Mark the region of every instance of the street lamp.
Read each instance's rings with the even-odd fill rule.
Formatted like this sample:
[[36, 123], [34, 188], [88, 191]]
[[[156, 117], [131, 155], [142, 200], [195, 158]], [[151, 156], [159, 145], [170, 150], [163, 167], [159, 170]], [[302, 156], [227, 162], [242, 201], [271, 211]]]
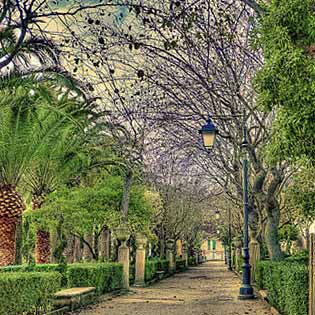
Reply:
[[[248, 145], [247, 134], [247, 130], [245, 120], [245, 110], [243, 114], [243, 139], [241, 147], [244, 153], [243, 156], [243, 196], [244, 218], [244, 246], [243, 251], [244, 263], [242, 267], [243, 271], [243, 276], [242, 287], [240, 288], [240, 292], [239, 299], [254, 299], [253, 289], [251, 285], [251, 267], [249, 263], [249, 248], [248, 225], [248, 168], [247, 149]], [[209, 115], [206, 126], [205, 124], [199, 131], [202, 136], [204, 147], [208, 150], [213, 148], [215, 143], [216, 137], [218, 132]], [[242, 116], [240, 115], [234, 115], [230, 116], [218, 116], [218, 118], [234, 118]]]
[[210, 117], [210, 115], [207, 121], [207, 124], [203, 126], [202, 127], [199, 131], [199, 132], [202, 136], [203, 144], [206, 149], [209, 150], [214, 146], [216, 140], [216, 136], [218, 132]]

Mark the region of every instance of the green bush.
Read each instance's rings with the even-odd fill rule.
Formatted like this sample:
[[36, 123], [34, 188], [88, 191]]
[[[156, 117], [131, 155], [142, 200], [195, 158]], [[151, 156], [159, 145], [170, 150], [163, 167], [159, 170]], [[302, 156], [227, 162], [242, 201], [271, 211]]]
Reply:
[[188, 265], [191, 266], [196, 266], [197, 265], [196, 262], [196, 258], [194, 257], [189, 257], [188, 260]]
[[96, 287], [97, 294], [101, 294], [112, 291], [118, 289], [122, 287], [123, 275], [123, 265], [118, 263], [80, 263], [68, 265], [67, 271], [68, 287], [86, 287], [91, 286]]
[[0, 269], [0, 273], [3, 272], [58, 272], [62, 274], [61, 283], [62, 287], [66, 287], [68, 282], [66, 273], [67, 267], [67, 265], [59, 264], [33, 264], [29, 265], [14, 265], [2, 267]]
[[147, 260], [145, 263], [145, 282], [148, 282], [152, 280], [156, 277], [156, 273], [158, 270], [159, 264], [159, 260]]
[[187, 269], [185, 264], [185, 262], [186, 264], [185, 259], [179, 258], [177, 259], [176, 260], [176, 270], [177, 272], [181, 272]]
[[0, 274], [0, 315], [13, 315], [30, 313], [34, 313], [40, 310], [48, 310], [50, 306], [50, 296], [61, 288], [61, 274], [54, 272], [45, 273], [25, 272], [13, 272], [8, 274]]
[[286, 259], [278, 262], [264, 261], [259, 262], [256, 271], [257, 286], [261, 289], [267, 289], [268, 293], [268, 301], [282, 313], [285, 315], [307, 315], [308, 305], [308, 272], [307, 265], [303, 262], [291, 260], [292, 261]]
[[169, 260], [165, 259], [160, 259], [162, 260], [158, 260], [158, 270], [161, 271], [165, 271], [167, 274], [169, 265]]

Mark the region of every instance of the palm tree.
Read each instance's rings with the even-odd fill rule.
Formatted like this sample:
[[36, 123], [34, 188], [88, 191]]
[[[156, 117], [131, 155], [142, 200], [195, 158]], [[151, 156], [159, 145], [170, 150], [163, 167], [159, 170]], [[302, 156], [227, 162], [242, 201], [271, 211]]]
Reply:
[[[92, 118], [93, 103], [83, 102], [69, 98], [69, 93], [67, 93], [58, 101], [62, 107], [63, 112], [67, 114], [70, 119], [64, 120], [63, 124], [59, 126], [54, 135], [52, 141], [48, 141], [44, 144], [43, 148], [36, 157], [24, 177], [24, 181], [26, 186], [31, 189], [32, 197], [33, 210], [41, 208], [45, 200], [45, 197], [52, 192], [61, 184], [67, 183], [70, 179], [76, 175], [80, 164], [81, 155], [84, 155], [87, 133], [84, 128], [90, 124], [90, 119], [87, 117], [89, 112]], [[50, 235], [49, 231], [39, 228], [36, 233], [35, 254], [35, 259], [36, 263], [49, 263], [51, 254], [50, 245]], [[52, 116], [50, 124], [55, 125], [60, 118], [60, 114]]]
[[[75, 122], [75, 115], [78, 111], [77, 104], [74, 102], [57, 95], [56, 89], [47, 83], [29, 79], [29, 78], [12, 77], [4, 80], [0, 81], [0, 265], [4, 265], [13, 264], [15, 259], [15, 238], [16, 226], [25, 208], [21, 195], [18, 192], [18, 187], [23, 177], [29, 172], [35, 161], [47, 154], [48, 144], [52, 144], [55, 140], [56, 136], [60, 136], [60, 128], [64, 127], [66, 121], [70, 121]], [[68, 109], [71, 102], [74, 107], [71, 115]]]

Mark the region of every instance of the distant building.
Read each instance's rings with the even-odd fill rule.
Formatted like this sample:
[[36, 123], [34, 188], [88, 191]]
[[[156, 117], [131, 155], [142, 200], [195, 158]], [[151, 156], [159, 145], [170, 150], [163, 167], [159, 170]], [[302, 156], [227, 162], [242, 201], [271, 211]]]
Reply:
[[223, 261], [225, 257], [224, 256], [224, 247], [221, 241], [217, 239], [209, 237], [210, 238], [205, 239], [202, 244], [201, 247], [203, 257], [204, 256], [206, 256], [207, 261], [210, 260], [221, 260]]

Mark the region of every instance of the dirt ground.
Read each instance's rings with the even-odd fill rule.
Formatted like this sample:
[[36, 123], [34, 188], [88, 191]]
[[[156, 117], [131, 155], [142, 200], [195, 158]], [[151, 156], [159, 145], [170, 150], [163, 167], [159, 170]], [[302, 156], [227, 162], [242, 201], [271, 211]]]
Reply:
[[258, 299], [251, 301], [241, 301], [237, 298], [240, 285], [240, 280], [235, 274], [226, 270], [226, 266], [220, 262], [209, 262], [198, 267], [190, 268], [187, 272], [178, 274], [172, 277], [163, 280], [147, 288], [131, 288], [130, 294], [114, 298], [112, 300], [102, 302], [75, 313], [74, 315], [189, 315], [193, 314], [204, 315], [243, 315], [247, 314], [260, 315], [271, 315], [266, 305]]

